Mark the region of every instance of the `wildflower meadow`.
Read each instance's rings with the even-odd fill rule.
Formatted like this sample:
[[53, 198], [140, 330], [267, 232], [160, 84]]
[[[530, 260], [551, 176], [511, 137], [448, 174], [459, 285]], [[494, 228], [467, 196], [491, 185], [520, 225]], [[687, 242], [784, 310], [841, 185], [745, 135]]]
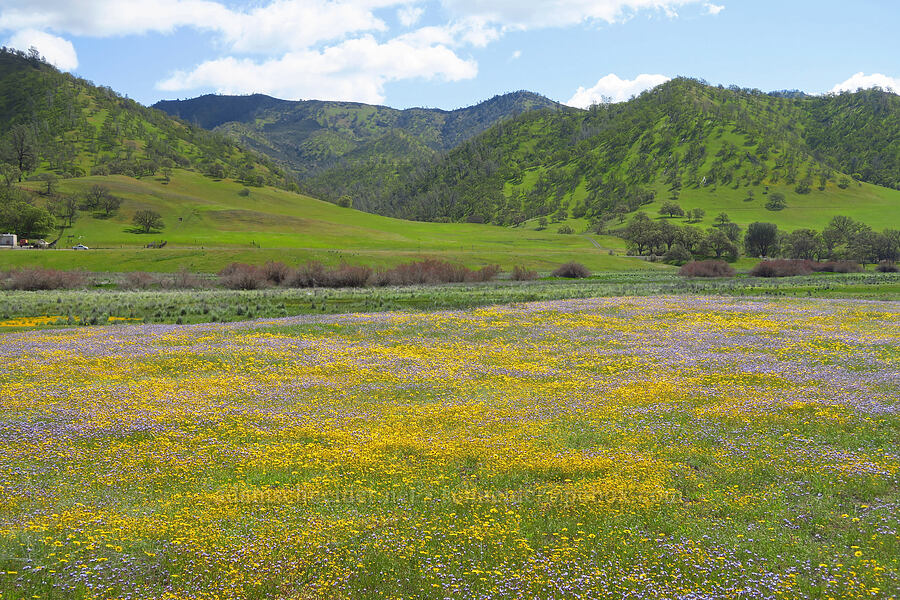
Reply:
[[570, 598], [893, 598], [900, 592], [900, 302], [782, 298], [768, 300], [712, 296], [659, 296], [547, 301], [443, 312], [319, 315], [192, 325], [130, 324], [2, 333], [0, 348], [0, 599], [53, 599]]

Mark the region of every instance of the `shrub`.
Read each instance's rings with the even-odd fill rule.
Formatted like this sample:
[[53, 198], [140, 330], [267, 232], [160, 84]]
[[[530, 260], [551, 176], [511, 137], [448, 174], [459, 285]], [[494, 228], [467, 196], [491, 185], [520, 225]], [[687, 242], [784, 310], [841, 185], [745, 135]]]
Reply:
[[842, 260], [840, 261], [830, 261], [823, 263], [814, 263], [816, 272], [850, 273], [855, 273], [862, 272], [863, 269], [861, 265], [852, 261]]
[[130, 289], [145, 289], [159, 283], [158, 277], [146, 272], [130, 272], [125, 274], [123, 281], [123, 286]]
[[224, 268], [218, 273], [220, 283], [225, 287], [229, 289], [242, 290], [253, 290], [263, 288], [269, 284], [263, 269], [257, 266], [253, 265], [238, 263], [233, 263]]
[[556, 277], [573, 278], [585, 278], [590, 276], [591, 274], [590, 270], [582, 264], [575, 262], [569, 262], [560, 266], [552, 272], [552, 275]]
[[879, 263], [876, 268], [877, 271], [883, 273], [895, 273], [900, 271], [895, 263], [886, 260]]
[[750, 274], [759, 277], [789, 277], [794, 276], [807, 275], [816, 271], [813, 261], [805, 260], [788, 260], [780, 259], [778, 260], [765, 260], [760, 262], [750, 270]]
[[366, 266], [357, 266], [346, 264], [342, 264], [336, 269], [326, 272], [325, 283], [326, 287], [364, 287], [368, 284], [373, 272], [371, 268]]
[[6, 274], [5, 288], [12, 290], [24, 290], [29, 291], [63, 289], [71, 289], [83, 287], [87, 284], [87, 279], [84, 273], [75, 271], [63, 271], [39, 268], [17, 269]]
[[248, 188], [244, 187], [238, 193], [239, 196], [243, 197], [247, 197], [250, 195], [250, 191]]
[[557, 229], [557, 233], [562, 234], [574, 234], [574, 230], [571, 226], [565, 225], [563, 226], [562, 226]]
[[732, 277], [736, 274], [734, 270], [727, 262], [720, 260], [705, 260], [703, 261], [693, 261], [686, 264], [679, 269], [679, 275], [687, 277]]
[[286, 280], [286, 284], [292, 287], [317, 287], [326, 285], [327, 276], [325, 266], [316, 261], [310, 261], [289, 274]]
[[455, 265], [449, 262], [432, 259], [402, 264], [388, 270], [378, 273], [374, 280], [375, 285], [407, 285], [488, 281], [494, 278], [501, 270], [498, 265], [489, 265], [477, 270], [472, 270], [460, 265]]
[[290, 275], [290, 268], [285, 264], [281, 262], [268, 261], [262, 268], [263, 274], [267, 281], [275, 286], [283, 284], [287, 280]]
[[511, 280], [522, 281], [533, 280], [538, 277], [538, 273], [533, 270], [529, 270], [522, 266], [517, 265], [512, 269], [511, 276]]

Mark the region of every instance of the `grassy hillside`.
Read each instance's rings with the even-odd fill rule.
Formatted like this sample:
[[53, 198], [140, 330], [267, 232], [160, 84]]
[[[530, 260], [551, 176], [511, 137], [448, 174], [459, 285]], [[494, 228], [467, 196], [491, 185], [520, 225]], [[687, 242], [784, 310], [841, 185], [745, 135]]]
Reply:
[[[66, 249], [79, 242], [91, 247], [91, 251], [53, 250], [23, 250], [0, 252], [0, 268], [36, 265], [106, 271], [142, 270], [171, 271], [184, 267], [198, 271], [213, 272], [233, 261], [261, 263], [270, 260], [298, 262], [314, 259], [329, 263], [347, 262], [387, 265], [425, 257], [443, 258], [473, 266], [496, 263], [508, 268], [518, 263], [546, 271], [568, 260], [579, 260], [595, 270], [625, 270], [661, 267], [635, 259], [609, 255], [609, 249], [622, 251], [622, 240], [600, 236], [561, 235], [553, 228], [538, 232], [533, 223], [519, 228], [502, 228], [489, 225], [411, 222], [370, 214], [275, 188], [253, 188], [247, 196], [240, 195], [245, 186], [232, 180], [214, 181], [195, 172], [175, 170], [168, 184], [161, 177], [137, 179], [124, 176], [95, 176], [65, 180], [59, 187], [63, 193], [79, 194], [99, 183], [124, 200], [120, 210], [107, 220], [83, 212], [59, 243]], [[147, 208], [161, 213], [165, 226], [161, 231], [148, 234], [136, 233], [131, 221], [135, 211]], [[168, 241], [164, 249], [144, 249], [150, 241]], [[587, 222], [572, 220], [571, 225], [583, 231]]]
[[[77, 177], [93, 174], [121, 174], [136, 177], [151, 176], [175, 168], [191, 169], [217, 176], [240, 177], [249, 184], [263, 184], [290, 187], [291, 179], [269, 159], [243, 150], [231, 139], [176, 120], [160, 111], [146, 108], [110, 89], [59, 71], [36, 57], [28, 57], [11, 49], [0, 52], [0, 136], [3, 142], [3, 161], [20, 169], [26, 178], [45, 171], [64, 177]], [[11, 146], [14, 132], [30, 150], [32, 158], [23, 162]]]
[[357, 207], [373, 210], [373, 191], [389, 185], [399, 171], [407, 170], [424, 160], [429, 160], [471, 138], [498, 122], [534, 109], [571, 110], [537, 94], [521, 91], [498, 96], [473, 106], [451, 111], [421, 108], [403, 110], [351, 102], [303, 101], [284, 101], [262, 95], [242, 96], [207, 95], [185, 101], [162, 101], [153, 106], [170, 114], [224, 134], [287, 165], [300, 179], [301, 188], [317, 197], [333, 200], [345, 195], [352, 196]]
[[[722, 209], [735, 211], [739, 220], [765, 219], [786, 226], [816, 226], [835, 214], [855, 215], [875, 226], [898, 222], [900, 201], [900, 96], [874, 90], [836, 96], [790, 98], [748, 90], [719, 88], [679, 78], [625, 103], [596, 106], [587, 111], [533, 111], [495, 126], [434, 162], [403, 173], [381, 195], [374, 210], [407, 218], [508, 223], [539, 216], [584, 216], [595, 221], [610, 220], [641, 208], [653, 210], [661, 201], [673, 200], [687, 207], [705, 208], [709, 219]], [[770, 193], [784, 194], [788, 209], [777, 213], [764, 209]]]

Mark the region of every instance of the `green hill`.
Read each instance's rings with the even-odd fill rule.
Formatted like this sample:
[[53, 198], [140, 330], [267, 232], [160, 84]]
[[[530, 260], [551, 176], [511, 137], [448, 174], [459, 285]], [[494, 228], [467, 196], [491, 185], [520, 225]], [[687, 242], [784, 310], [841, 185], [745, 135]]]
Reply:
[[[752, 91], [714, 87], [692, 80], [678, 78], [625, 103], [593, 106], [589, 111], [533, 111], [497, 125], [446, 154], [440, 160], [405, 173], [379, 199], [373, 210], [413, 219], [475, 220], [503, 224], [541, 216], [582, 216], [595, 221], [609, 220], [639, 209], [654, 211], [663, 200], [706, 209], [708, 222], [723, 209], [741, 224], [761, 219], [789, 227], [818, 227], [835, 214], [847, 214], [878, 226], [900, 224], [900, 96], [874, 90], [823, 97], [788, 97]], [[764, 207], [774, 192], [784, 194], [787, 208], [777, 212]]]
[[[268, 260], [341, 262], [389, 265], [424, 257], [444, 258], [474, 266], [497, 263], [509, 268], [518, 263], [545, 270], [576, 258], [596, 269], [659, 268], [635, 259], [609, 255], [608, 249], [622, 250], [622, 243], [612, 238], [558, 235], [555, 230], [409, 222], [341, 207], [293, 192], [292, 180], [270, 160], [245, 149], [232, 140], [139, 105], [107, 89], [59, 72], [39, 59], [13, 51], [0, 52], [0, 138], [1, 142], [0, 227], [6, 229], [10, 206], [44, 214], [47, 220], [26, 224], [12, 232], [59, 240], [60, 249], [83, 243], [92, 249], [84, 253], [67, 250], [0, 251], [0, 269], [31, 264], [109, 271], [140, 269], [169, 271], [184, 267], [200, 271], [215, 271], [234, 260], [258, 263]], [[397, 130], [372, 141], [373, 152], [385, 155], [402, 151], [401, 140], [416, 144], [410, 135]], [[158, 212], [165, 227], [142, 234], [131, 221], [141, 209]], [[84, 205], [95, 186], [118, 200], [111, 212]], [[17, 135], [28, 151], [23, 155], [21, 184], [13, 146]], [[163, 249], [145, 248], [150, 242], [167, 241]], [[587, 223], [574, 221], [573, 225], [582, 231]]]
[[520, 91], [495, 97], [474, 106], [451, 111], [421, 108], [403, 110], [351, 102], [303, 101], [285, 101], [262, 95], [240, 96], [208, 95], [188, 100], [158, 102], [154, 107], [208, 129], [212, 129], [283, 163], [297, 175], [302, 189], [315, 196], [334, 201], [349, 194], [358, 208], [373, 211], [376, 200], [374, 191], [391, 184], [399, 172], [413, 169], [422, 162], [436, 159], [438, 155], [477, 135], [498, 122], [535, 109], [572, 110], [531, 92]]
[[[59, 71], [36, 57], [29, 57], [15, 50], [3, 49], [0, 53], [0, 131], [3, 135], [5, 161], [21, 169], [26, 177], [37, 171], [51, 171], [62, 177], [75, 177], [93, 174], [121, 174], [136, 177], [150, 176], [174, 168], [188, 168], [215, 175], [242, 178], [248, 183], [289, 187], [293, 180], [268, 158], [241, 150], [230, 138], [173, 119], [161, 111], [147, 108], [107, 88]], [[34, 165], [19, 164], [10, 147], [10, 136], [15, 130], [32, 149]]]

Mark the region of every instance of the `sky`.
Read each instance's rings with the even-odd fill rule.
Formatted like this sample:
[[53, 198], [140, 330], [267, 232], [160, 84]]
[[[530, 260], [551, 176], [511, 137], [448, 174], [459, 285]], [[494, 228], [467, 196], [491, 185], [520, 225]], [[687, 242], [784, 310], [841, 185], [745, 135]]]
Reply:
[[877, 86], [900, 91], [900, 0], [146, 0], [0, 0], [0, 43], [23, 50], [33, 47], [58, 67], [148, 105], [162, 99], [185, 99], [208, 93], [237, 94], [262, 93], [281, 98], [355, 101], [404, 108], [418, 106], [451, 109], [471, 105], [505, 92], [526, 89], [573, 106], [623, 100], [679, 75], [699, 78], [709, 82], [765, 90], [797, 89], [817, 94]]

